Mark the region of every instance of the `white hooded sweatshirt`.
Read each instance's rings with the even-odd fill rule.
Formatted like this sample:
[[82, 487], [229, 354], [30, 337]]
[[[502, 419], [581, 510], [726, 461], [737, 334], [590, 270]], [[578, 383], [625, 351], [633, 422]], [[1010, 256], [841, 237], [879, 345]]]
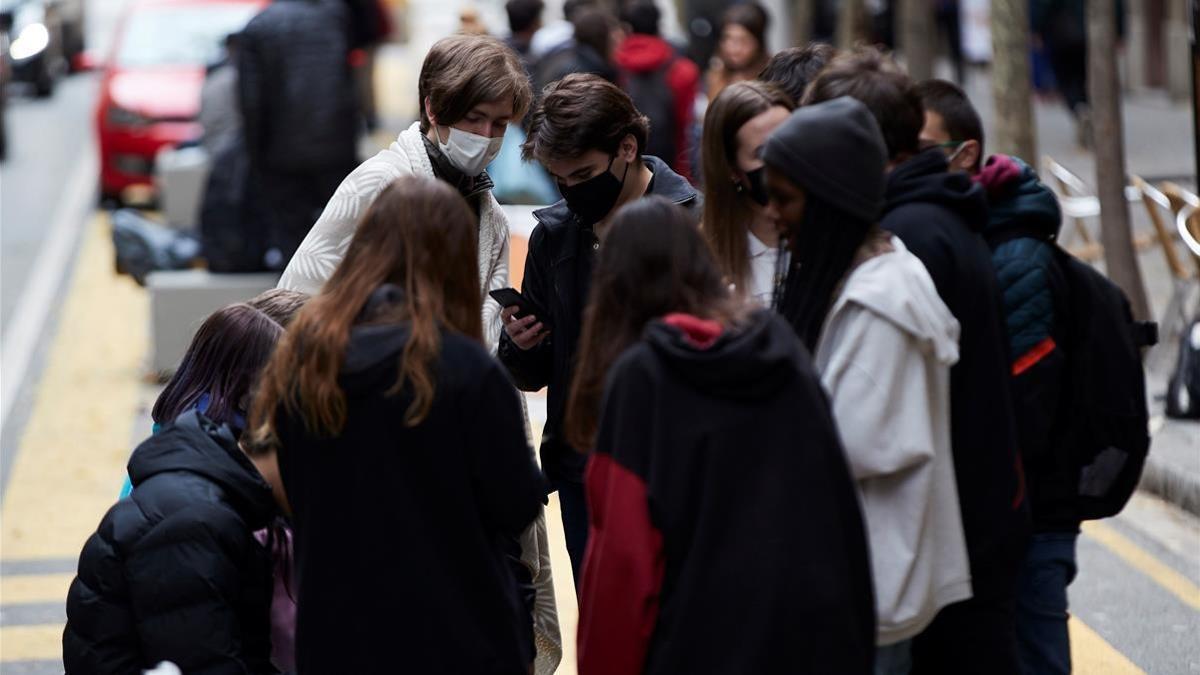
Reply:
[[896, 237], [889, 239], [894, 250], [865, 261], [850, 273], [828, 316], [816, 350], [815, 362], [828, 393], [860, 496], [869, 540], [878, 620], [877, 645], [884, 646], [912, 638], [927, 627], [942, 607], [971, 597], [971, 584], [950, 442], [949, 368], [958, 360], [959, 324], [941, 300], [923, 264]]

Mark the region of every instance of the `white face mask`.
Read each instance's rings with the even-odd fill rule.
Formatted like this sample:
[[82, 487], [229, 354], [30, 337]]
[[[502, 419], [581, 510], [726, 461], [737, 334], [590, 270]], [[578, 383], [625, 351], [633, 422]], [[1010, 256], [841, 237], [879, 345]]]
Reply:
[[499, 155], [503, 142], [503, 137], [491, 138], [450, 127], [447, 141], [443, 142], [439, 131], [434, 128], [439, 148], [452, 164], [468, 176], [478, 176]]

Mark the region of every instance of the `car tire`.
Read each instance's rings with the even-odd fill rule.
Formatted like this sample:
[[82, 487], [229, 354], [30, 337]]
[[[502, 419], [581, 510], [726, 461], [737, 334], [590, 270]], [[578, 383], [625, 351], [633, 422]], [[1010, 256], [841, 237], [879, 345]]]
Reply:
[[47, 60], [43, 59], [41, 66], [33, 84], [35, 96], [39, 98], [48, 98], [53, 94], [55, 83], [55, 77]]

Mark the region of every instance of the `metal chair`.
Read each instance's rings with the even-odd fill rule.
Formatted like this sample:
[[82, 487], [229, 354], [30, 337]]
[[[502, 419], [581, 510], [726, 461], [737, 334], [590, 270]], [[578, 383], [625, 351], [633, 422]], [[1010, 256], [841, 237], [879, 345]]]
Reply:
[[[1089, 262], [1098, 262], [1103, 256], [1103, 247], [1089, 227], [1087, 220], [1097, 218], [1100, 214], [1100, 203], [1098, 198], [1081, 178], [1049, 156], [1044, 156], [1042, 161], [1043, 173], [1055, 179], [1050, 184], [1058, 197], [1063, 217], [1073, 221], [1075, 237], [1081, 241], [1077, 244], [1071, 245], [1066, 244], [1067, 237], [1060, 237], [1060, 244], [1074, 255]], [[1142, 200], [1142, 193], [1135, 185], [1126, 185], [1125, 192], [1126, 201], [1134, 202]], [[1156, 243], [1152, 237], [1141, 235], [1134, 238], [1135, 249], [1140, 251]]]
[[[1187, 310], [1188, 300], [1200, 281], [1200, 257], [1196, 258], [1197, 266], [1194, 270], [1182, 261], [1178, 245], [1180, 236], [1187, 245], [1190, 234], [1184, 236], [1187, 226], [1178, 232], [1168, 227], [1161, 216], [1164, 211], [1171, 214], [1178, 222], [1181, 215], [1185, 221], [1195, 209], [1185, 206], [1190, 200], [1178, 186], [1172, 186], [1171, 192], [1176, 195], [1174, 199], [1137, 176], [1133, 176], [1130, 181], [1138, 189], [1162, 251], [1169, 272], [1172, 278], [1172, 292], [1159, 320], [1160, 340], [1156, 350], [1165, 354], [1172, 350], [1175, 340], [1190, 323]], [[1200, 200], [1191, 194], [1190, 199], [1200, 210]]]

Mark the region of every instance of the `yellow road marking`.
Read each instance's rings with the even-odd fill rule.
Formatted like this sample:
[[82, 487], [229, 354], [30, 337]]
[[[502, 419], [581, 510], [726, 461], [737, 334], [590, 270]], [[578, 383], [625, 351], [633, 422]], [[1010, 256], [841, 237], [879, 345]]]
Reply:
[[1200, 610], [1200, 589], [1186, 577], [1155, 558], [1111, 527], [1098, 521], [1088, 521], [1081, 526], [1084, 534], [1100, 543], [1131, 566], [1189, 606], [1195, 610]]
[[7, 662], [33, 660], [56, 660], [62, 657], [62, 637], [64, 626], [57, 624], [30, 626], [16, 626], [0, 628], [0, 662]]
[[0, 522], [0, 550], [6, 560], [75, 557], [116, 497], [128, 456], [139, 395], [139, 380], [143, 356], [147, 353], [148, 297], [129, 277], [117, 277], [113, 271], [113, 252], [107, 218], [99, 214], [86, 225], [82, 246], [44, 371], [35, 391], [35, 403], [13, 464]]
[[1145, 675], [1145, 671], [1141, 669], [1084, 623], [1073, 617], [1069, 621], [1072, 667], [1072, 671], [1078, 675]]
[[66, 596], [68, 588], [75, 574], [44, 574], [42, 575], [8, 575], [0, 578], [0, 603], [5, 605], [23, 603], [63, 601]]

